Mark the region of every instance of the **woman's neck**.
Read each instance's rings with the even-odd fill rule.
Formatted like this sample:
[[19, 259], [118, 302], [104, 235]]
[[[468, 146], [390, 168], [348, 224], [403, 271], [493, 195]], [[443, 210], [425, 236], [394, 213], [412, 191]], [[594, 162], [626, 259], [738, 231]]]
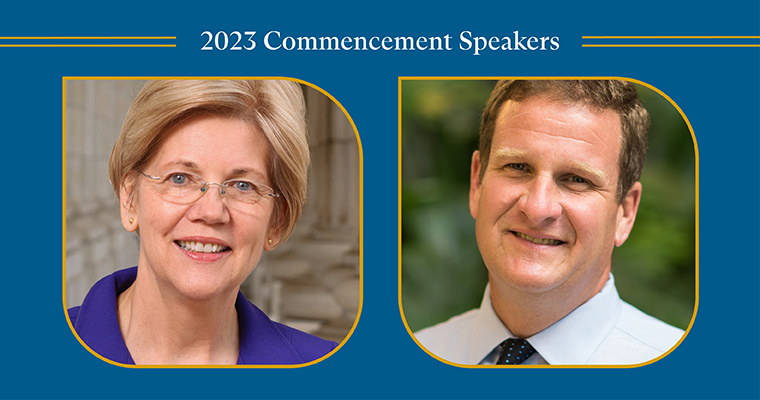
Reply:
[[118, 297], [118, 314], [121, 332], [128, 350], [136, 364], [170, 365], [191, 364], [235, 364], [238, 358], [239, 346], [239, 331], [237, 313], [234, 306], [237, 293], [233, 293], [232, 297], [206, 300], [187, 300], [162, 291], [155, 285], [140, 280], [138, 276], [134, 283]]

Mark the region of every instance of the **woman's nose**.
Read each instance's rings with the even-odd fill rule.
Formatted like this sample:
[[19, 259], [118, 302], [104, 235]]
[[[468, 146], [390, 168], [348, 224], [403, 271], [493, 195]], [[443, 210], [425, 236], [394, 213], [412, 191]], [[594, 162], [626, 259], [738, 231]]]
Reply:
[[518, 202], [518, 207], [531, 222], [537, 225], [558, 219], [562, 213], [562, 207], [558, 198], [559, 195], [557, 186], [552, 177], [538, 175], [527, 184]]
[[202, 221], [211, 224], [225, 223], [229, 221], [229, 211], [224, 196], [225, 187], [219, 184], [211, 183], [204, 187], [205, 190], [202, 196], [194, 203], [193, 203], [188, 211], [188, 217], [194, 221]]

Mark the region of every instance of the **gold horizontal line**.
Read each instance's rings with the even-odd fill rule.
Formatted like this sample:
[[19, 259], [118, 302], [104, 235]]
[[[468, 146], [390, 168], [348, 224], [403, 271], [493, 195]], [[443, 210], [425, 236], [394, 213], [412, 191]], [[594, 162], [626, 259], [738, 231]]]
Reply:
[[177, 39], [174, 36], [156, 37], [127, 36], [123, 37], [119, 36], [103, 37], [84, 37], [78, 36], [62, 37], [64, 36], [58, 37], [52, 36], [50, 37], [0, 37], [0, 40], [35, 40], [58, 39]]
[[760, 39], [760, 36], [582, 36], [582, 39]]
[[0, 44], [0, 47], [176, 47], [176, 44]]
[[582, 44], [582, 47], [760, 47], [760, 44]]

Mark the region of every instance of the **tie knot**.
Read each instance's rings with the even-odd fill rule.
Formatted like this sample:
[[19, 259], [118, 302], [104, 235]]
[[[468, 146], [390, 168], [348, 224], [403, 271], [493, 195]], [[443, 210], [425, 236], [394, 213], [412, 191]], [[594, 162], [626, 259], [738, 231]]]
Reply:
[[516, 365], [521, 363], [528, 359], [536, 350], [524, 339], [511, 338], [502, 342], [500, 354], [496, 364]]

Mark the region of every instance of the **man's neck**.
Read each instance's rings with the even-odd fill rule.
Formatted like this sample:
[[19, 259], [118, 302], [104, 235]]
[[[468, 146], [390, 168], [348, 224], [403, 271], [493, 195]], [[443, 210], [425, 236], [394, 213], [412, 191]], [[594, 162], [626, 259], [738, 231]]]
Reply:
[[570, 288], [560, 287], [546, 292], [536, 293], [521, 291], [488, 275], [491, 288], [491, 301], [495, 312], [513, 335], [519, 338], [527, 338], [549, 327], [589, 300], [603, 288], [608, 279], [610, 270], [606, 270], [600, 279], [598, 285], [585, 290], [581, 288]]

